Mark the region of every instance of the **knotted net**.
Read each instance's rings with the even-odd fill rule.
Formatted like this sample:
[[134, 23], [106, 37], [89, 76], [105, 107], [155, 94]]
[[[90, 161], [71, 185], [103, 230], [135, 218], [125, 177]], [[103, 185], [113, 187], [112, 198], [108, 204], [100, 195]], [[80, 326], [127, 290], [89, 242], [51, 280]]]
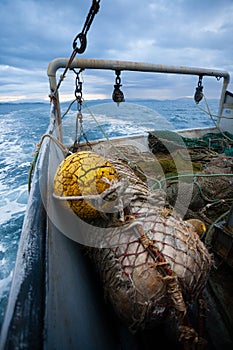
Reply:
[[[125, 162], [114, 158], [110, 160], [119, 175], [119, 180], [124, 183], [124, 190], [121, 194], [121, 211], [123, 207], [123, 219], [117, 221], [116, 215], [112, 215], [109, 220], [108, 227], [112, 226], [112, 230], [106, 233], [103, 246], [109, 248], [87, 248], [88, 253], [95, 265], [101, 277], [107, 298], [112, 304], [116, 312], [129, 328], [134, 332], [161, 321], [176, 310], [181, 325], [186, 313], [186, 303], [197, 299], [204, 287], [212, 264], [212, 258], [203, 244], [192, 225], [184, 221], [170, 208], [165, 205], [164, 199], [166, 195], [162, 190], [152, 191]], [[92, 221], [93, 225], [101, 225], [100, 221]], [[105, 212], [104, 217], [109, 215]]]

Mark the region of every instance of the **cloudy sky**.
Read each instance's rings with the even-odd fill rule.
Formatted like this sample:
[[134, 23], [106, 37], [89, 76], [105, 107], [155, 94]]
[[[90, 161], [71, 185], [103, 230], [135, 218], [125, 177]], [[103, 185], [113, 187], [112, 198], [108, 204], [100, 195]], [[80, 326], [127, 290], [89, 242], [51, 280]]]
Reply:
[[[96, 17], [88, 34], [88, 44], [86, 52], [79, 56], [87, 58], [116, 59], [121, 60], [147, 62], [170, 65], [183, 65], [227, 70], [233, 77], [233, 0], [100, 0], [100, 10]], [[72, 43], [74, 38], [81, 30], [90, 7], [93, 0], [0, 0], [0, 101], [48, 101], [49, 88], [47, 76], [47, 67], [49, 62], [56, 57], [69, 57], [72, 51]], [[157, 74], [134, 74], [125, 72], [121, 75], [125, 96], [139, 98], [170, 99], [193, 95], [197, 81], [196, 77], [174, 75], [170, 76]], [[94, 71], [85, 71], [83, 75], [84, 87], [84, 95], [85, 99], [110, 98], [115, 78], [113, 72], [105, 72], [101, 75]], [[223, 81], [218, 81], [214, 78], [206, 78], [203, 83], [207, 97], [212, 98], [218, 98]], [[74, 75], [69, 71], [67, 78], [62, 85], [61, 91], [63, 99], [73, 99]], [[233, 85], [231, 81], [228, 89], [233, 92]]]

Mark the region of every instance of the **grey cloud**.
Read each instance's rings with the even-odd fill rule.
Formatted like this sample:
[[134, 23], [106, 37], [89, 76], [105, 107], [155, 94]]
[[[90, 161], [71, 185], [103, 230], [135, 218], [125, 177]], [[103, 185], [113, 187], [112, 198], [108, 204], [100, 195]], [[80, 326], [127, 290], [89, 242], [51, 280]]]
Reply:
[[[233, 27], [233, 0], [189, 0], [156, 0], [121, 0], [111, 1], [102, 0], [100, 4], [100, 9], [88, 34], [88, 44], [87, 49], [83, 57], [144, 61], [174, 65], [207, 66], [213, 68], [219, 68], [227, 70], [233, 74], [232, 51], [231, 39]], [[8, 76], [3, 75], [3, 70], [0, 71], [0, 84], [8, 86], [8, 94], [17, 94], [18, 84], [28, 97], [33, 85], [40, 91], [44, 88], [47, 80], [46, 71], [49, 61], [56, 57], [69, 57], [72, 51], [72, 42], [76, 34], [80, 32], [84, 23], [91, 1], [35, 0], [1, 0], [0, 5], [0, 24], [1, 36], [0, 67], [8, 65], [13, 68], [8, 70]], [[182, 78], [176, 83], [175, 79], [157, 75], [155, 78], [147, 76], [139, 81], [132, 75], [127, 75], [129, 86], [141, 96], [140, 89], [161, 88], [161, 97], [163, 89], [167, 88], [170, 96], [176, 96], [179, 90], [181, 95], [186, 95], [189, 88], [190, 79]], [[96, 77], [97, 85], [94, 91], [110, 92], [104, 89], [105, 84], [98, 85], [99, 76], [96, 72], [91, 74]], [[111, 87], [113, 79], [112, 75], [104, 72], [105, 83], [108, 82], [107, 89]], [[40, 73], [35, 75], [31, 74], [35, 70]], [[21, 76], [20, 69], [24, 70]]]

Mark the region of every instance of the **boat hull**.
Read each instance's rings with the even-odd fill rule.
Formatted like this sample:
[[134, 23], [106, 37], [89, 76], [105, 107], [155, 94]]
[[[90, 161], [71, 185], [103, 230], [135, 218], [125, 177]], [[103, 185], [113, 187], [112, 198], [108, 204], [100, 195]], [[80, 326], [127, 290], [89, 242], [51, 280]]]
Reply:
[[[105, 301], [102, 285], [82, 247], [83, 242], [78, 242], [69, 237], [62, 232], [62, 222], [59, 223], [59, 215], [54, 217], [55, 213], [54, 200], [52, 196], [52, 187], [53, 175], [64, 156], [48, 139], [44, 143], [40, 153], [35, 171], [29, 200], [21, 237], [14, 275], [9, 300], [1, 333], [0, 349], [71, 349], [94, 349], [123, 349], [127, 350], [150, 349], [160, 342], [165, 346], [182, 348], [178, 341], [174, 322], [169, 320], [151, 329], [132, 334], [115, 314], [111, 306]], [[224, 322], [218, 305], [211, 293], [211, 289], [207, 285], [205, 293], [209, 307], [206, 322], [208, 326], [205, 333], [208, 343], [206, 349], [231, 349], [232, 341], [229, 331]], [[115, 145], [119, 146], [126, 143], [139, 146], [143, 149], [148, 148], [146, 134], [131, 138], [119, 138], [112, 141]], [[93, 149], [100, 153], [105, 152], [106, 146], [104, 141], [93, 142]], [[200, 135], [207, 130], [182, 131], [186, 135]], [[191, 312], [196, 320], [196, 305]], [[76, 227], [77, 233], [81, 227]], [[53, 129], [51, 125], [49, 132]]]

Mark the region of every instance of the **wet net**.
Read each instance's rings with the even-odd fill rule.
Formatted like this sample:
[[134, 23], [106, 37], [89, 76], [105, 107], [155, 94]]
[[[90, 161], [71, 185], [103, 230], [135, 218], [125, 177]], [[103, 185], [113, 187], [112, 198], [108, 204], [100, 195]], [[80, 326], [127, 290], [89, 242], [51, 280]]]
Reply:
[[[208, 133], [199, 138], [193, 138], [181, 137], [173, 132], [157, 131], [149, 134], [148, 140], [150, 149], [160, 162], [167, 180], [167, 200], [172, 206], [176, 204], [176, 208], [179, 212], [179, 207], [182, 207], [182, 203], [179, 203], [178, 194], [178, 190], [183, 191], [183, 195], [188, 192], [192, 192], [192, 197], [184, 219], [196, 218], [201, 219], [205, 223], [208, 233], [210, 228], [221, 219], [230, 209], [233, 199], [233, 189], [232, 185], [233, 175], [233, 135], [227, 132], [221, 133]], [[182, 158], [181, 147], [187, 147], [192, 165], [193, 175], [193, 179], [192, 183], [182, 182], [182, 189], [177, 178], [175, 178], [177, 171], [176, 164], [174, 164], [175, 154], [177, 149]], [[166, 147], [167, 143], [172, 143], [174, 152], [169, 154]]]
[[[114, 166], [119, 176], [119, 181], [123, 183], [124, 190], [121, 194], [121, 208], [114, 214], [103, 214], [109, 217], [108, 227], [112, 226], [112, 230], [105, 234], [103, 246], [108, 248], [86, 248], [101, 277], [107, 298], [111, 303], [119, 316], [126, 324], [132, 332], [144, 329], [162, 321], [166, 318], [176, 314], [180, 328], [184, 324], [187, 303], [194, 301], [199, 297], [206, 283], [212, 263], [212, 259], [192, 225], [184, 221], [165, 203], [166, 193], [161, 189], [154, 191], [138, 176], [138, 167], [135, 171], [123, 160], [112, 157], [111, 162]], [[101, 227], [101, 220], [91, 222]], [[147, 160], [150, 164], [149, 154]]]

